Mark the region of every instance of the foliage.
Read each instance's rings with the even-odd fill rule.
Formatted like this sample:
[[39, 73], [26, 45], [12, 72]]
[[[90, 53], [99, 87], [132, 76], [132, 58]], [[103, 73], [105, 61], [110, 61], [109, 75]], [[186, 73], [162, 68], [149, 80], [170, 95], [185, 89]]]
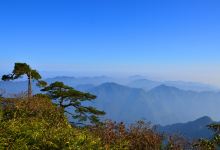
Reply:
[[[140, 121], [133, 125], [127, 126], [123, 123], [116, 123], [111, 121], [107, 121], [100, 124], [80, 127], [71, 125], [68, 121], [63, 112], [62, 108], [57, 106], [51, 102], [51, 99], [47, 96], [39, 93], [30, 99], [24, 98], [15, 98], [5, 99], [7, 98], [0, 99], [0, 149], [39, 149], [58, 150], [62, 149], [77, 150], [158, 150], [162, 149], [167, 150], [176, 150], [193, 149], [191, 145], [181, 137], [175, 136], [169, 137], [167, 144], [163, 142], [167, 139], [162, 135], [156, 132], [151, 124]], [[212, 140], [198, 140], [194, 146], [194, 150], [215, 150], [218, 137], [216, 134]], [[211, 128], [217, 133], [218, 129], [218, 125], [212, 125]]]
[[31, 97], [32, 95], [32, 89], [31, 84], [32, 80], [36, 80], [37, 81], [37, 85], [42, 87], [46, 86], [47, 83], [44, 81], [39, 79], [41, 79], [42, 78], [40, 74], [39, 74], [37, 70], [33, 70], [28, 64], [24, 63], [15, 63], [14, 68], [11, 74], [5, 75], [2, 76], [2, 80], [5, 81], [14, 80], [19, 78], [25, 75], [27, 76], [28, 80], [28, 96]]
[[89, 93], [85, 93], [78, 91], [73, 88], [68, 86], [61, 82], [55, 82], [41, 90], [48, 93], [46, 94], [52, 99], [58, 101], [55, 103], [59, 105], [58, 106], [64, 110], [70, 107], [74, 112], [75, 113], [71, 113], [68, 111], [67, 113], [71, 114], [75, 120], [79, 120], [77, 121], [82, 122], [89, 120], [92, 123], [97, 123], [100, 121], [99, 120], [98, 116], [103, 115], [106, 113], [95, 108], [90, 106], [86, 106], [82, 105], [83, 102], [90, 101], [96, 99], [96, 96]]
[[141, 121], [134, 124], [127, 128], [126, 128], [125, 124], [121, 123], [117, 123], [110, 121], [108, 121], [103, 124], [91, 128], [92, 133], [97, 136], [100, 137], [103, 145], [101, 145], [107, 149], [117, 150], [120, 149], [127, 150], [125, 149], [132, 150], [156, 150], [161, 148], [162, 144], [163, 137], [155, 132], [150, 125], [145, 123]]
[[87, 149], [97, 149], [102, 146], [100, 146], [100, 140], [91, 134], [85, 129], [81, 129], [71, 126], [61, 111], [55, 106], [46, 98], [41, 98], [36, 97], [27, 100], [19, 99], [4, 99], [1, 103], [3, 107], [3, 117], [0, 123], [0, 149], [48, 149], [53, 149], [57, 150], [64, 149], [72, 149], [76, 150]]
[[1, 104], [2, 116], [0, 124], [0, 149], [57, 149], [90, 150], [102, 150], [115, 149], [120, 150], [146, 149], [150, 148], [155, 149], [159, 149], [161, 145], [162, 136], [156, 134], [150, 126], [141, 122], [131, 126], [128, 130], [123, 123], [117, 124], [112, 122], [108, 122], [94, 126], [77, 127], [70, 124], [64, 115], [60, 107], [58, 107], [52, 103], [50, 99], [44, 95], [37, 95], [30, 99], [2, 99]]
[[179, 135], [174, 135], [170, 136], [166, 137], [168, 138], [164, 138], [168, 140], [167, 143], [164, 148], [166, 150], [189, 150], [193, 148], [191, 142], [190, 142], [186, 139], [183, 137]]
[[195, 147], [201, 150], [215, 150], [220, 148], [220, 124], [212, 124], [208, 126], [209, 128], [210, 129], [214, 131], [214, 135], [212, 139], [208, 140], [209, 139], [201, 139], [197, 142], [194, 144], [194, 148]]

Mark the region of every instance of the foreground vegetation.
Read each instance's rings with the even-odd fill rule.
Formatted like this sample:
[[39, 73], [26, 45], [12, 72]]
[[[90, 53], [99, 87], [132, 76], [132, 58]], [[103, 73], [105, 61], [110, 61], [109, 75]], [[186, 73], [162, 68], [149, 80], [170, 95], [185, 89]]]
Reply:
[[2, 99], [2, 107], [0, 129], [0, 149], [97, 149], [100, 145], [100, 140], [94, 137], [85, 129], [79, 129], [70, 125], [68, 121], [65, 117], [60, 109], [52, 104], [50, 100], [46, 98], [33, 97], [32, 99]]
[[117, 124], [110, 122], [82, 127], [78, 127], [70, 124], [60, 108], [53, 104], [49, 98], [40, 96], [36, 96], [30, 99], [23, 98], [5, 99], [1, 99], [0, 145], [0, 149], [63, 149], [85, 150], [90, 149], [141, 149], [145, 148], [156, 149], [160, 149], [162, 138], [159, 134], [155, 134], [151, 128], [142, 123], [136, 125], [127, 130], [123, 124]]
[[[35, 96], [30, 99], [26, 98], [15, 98], [11, 99], [1, 98], [0, 120], [0, 149], [41, 149], [58, 150], [62, 149], [83, 150], [124, 150], [151, 150], [168, 149], [172, 150], [191, 149], [212, 150], [217, 149], [217, 144], [219, 144], [219, 135], [216, 134], [216, 137], [211, 140], [201, 140], [192, 144], [181, 138], [177, 137], [170, 137], [167, 139], [162, 135], [155, 132], [152, 126], [141, 121], [127, 128], [123, 123], [116, 123], [109, 121], [102, 123], [80, 127], [69, 123], [62, 110], [54, 104], [51, 101], [47, 96]], [[218, 126], [212, 126], [217, 130], [219, 129]]]

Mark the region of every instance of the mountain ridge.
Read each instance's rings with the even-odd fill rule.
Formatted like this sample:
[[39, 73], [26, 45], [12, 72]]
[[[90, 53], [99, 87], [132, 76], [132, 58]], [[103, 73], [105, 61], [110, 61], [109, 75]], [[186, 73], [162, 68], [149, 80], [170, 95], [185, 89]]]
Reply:
[[196, 120], [183, 123], [178, 123], [170, 125], [164, 126], [159, 126], [161, 125], [156, 126], [157, 130], [162, 133], [169, 135], [179, 134], [177, 135], [182, 136], [185, 138], [190, 139], [188, 140], [193, 140], [201, 138], [206, 138], [208, 139], [212, 137], [213, 136], [213, 132], [209, 129], [208, 130], [208, 125], [215, 123], [217, 123], [217, 122], [212, 120], [211, 118], [207, 116], [203, 116], [203, 117], [196, 119]]

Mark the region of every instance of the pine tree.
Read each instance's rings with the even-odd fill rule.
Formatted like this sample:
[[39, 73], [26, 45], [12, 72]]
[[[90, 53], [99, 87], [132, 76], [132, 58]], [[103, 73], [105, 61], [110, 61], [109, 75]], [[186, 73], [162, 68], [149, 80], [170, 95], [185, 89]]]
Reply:
[[[91, 124], [92, 123], [98, 123], [99, 121], [99, 117], [97, 116], [103, 115], [106, 113], [103, 111], [97, 110], [96, 108], [89, 106], [83, 106], [82, 102], [91, 101], [97, 98], [96, 97], [96, 96], [89, 93], [80, 92], [69, 86], [65, 85], [61, 82], [55, 82], [51, 84], [43, 89], [41, 90], [48, 93], [47, 94], [51, 99], [55, 100], [57, 105], [62, 108], [65, 112], [70, 114], [73, 118], [81, 123], [82, 122], [89, 120]], [[72, 108], [72, 109], [74, 113], [70, 113], [69, 111], [66, 111], [66, 108]]]
[[35, 80], [37, 81], [37, 85], [43, 87], [44, 85], [45, 87], [47, 83], [45, 81], [39, 80], [42, 78], [40, 74], [39, 74], [37, 70], [33, 70], [28, 64], [24, 63], [15, 63], [14, 68], [11, 74], [5, 75], [2, 76], [2, 80], [5, 81], [14, 80], [19, 78], [25, 75], [27, 76], [28, 80], [28, 97], [30, 98], [32, 95], [32, 81]]

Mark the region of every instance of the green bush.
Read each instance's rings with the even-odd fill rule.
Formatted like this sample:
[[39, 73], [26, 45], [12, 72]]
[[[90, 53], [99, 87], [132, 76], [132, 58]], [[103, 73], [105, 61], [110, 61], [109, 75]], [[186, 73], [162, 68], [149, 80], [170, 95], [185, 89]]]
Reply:
[[62, 112], [55, 106], [46, 98], [40, 98], [36, 97], [28, 100], [14, 99], [7, 99], [3, 100], [4, 107], [2, 108], [3, 112], [2, 116], [3, 119], [0, 124], [0, 149], [23, 149], [21, 150], [30, 149], [54, 149], [52, 150], [69, 149], [77, 150], [86, 149], [99, 149], [100, 145], [100, 140], [92, 135], [85, 129], [81, 129], [76, 127], [72, 127], [67, 120]]

